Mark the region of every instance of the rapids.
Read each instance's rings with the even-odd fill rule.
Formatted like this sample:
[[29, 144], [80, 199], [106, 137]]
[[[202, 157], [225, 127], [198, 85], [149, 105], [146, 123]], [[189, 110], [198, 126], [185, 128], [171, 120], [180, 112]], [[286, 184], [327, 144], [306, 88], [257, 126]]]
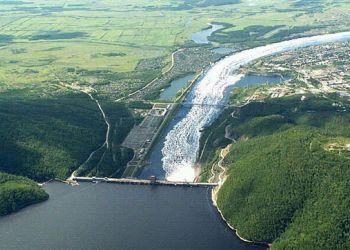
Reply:
[[203, 78], [197, 82], [187, 97], [186, 103], [193, 104], [186, 116], [176, 124], [174, 128], [167, 134], [164, 147], [162, 151], [163, 156], [162, 160], [164, 169], [166, 173], [166, 179], [172, 181], [193, 181], [197, 174], [195, 166], [199, 148], [200, 133], [201, 128], [208, 126], [219, 115], [223, 105], [227, 102], [230, 88], [241, 79], [242, 75], [235, 73], [240, 67], [259, 58], [304, 47], [322, 44], [350, 39], [350, 32], [341, 32], [343, 33], [329, 34], [316, 36], [296, 39], [276, 43], [239, 52], [226, 57], [216, 63], [208, 70]]

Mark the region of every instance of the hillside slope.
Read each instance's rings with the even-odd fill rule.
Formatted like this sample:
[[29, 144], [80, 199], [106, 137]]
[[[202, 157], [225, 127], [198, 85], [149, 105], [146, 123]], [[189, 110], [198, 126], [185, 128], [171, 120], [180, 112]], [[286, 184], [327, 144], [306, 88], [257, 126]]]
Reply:
[[[28, 177], [39, 182], [54, 178], [66, 178], [88, 158], [91, 152], [95, 150], [105, 142], [107, 126], [97, 105], [87, 95], [74, 92], [43, 97], [35, 95], [26, 95], [26, 91], [13, 91], [0, 94], [0, 141], [0, 171]], [[123, 150], [118, 146], [132, 127], [134, 119], [130, 111], [121, 104], [104, 101], [102, 105], [106, 111], [107, 119], [110, 119], [112, 133], [109, 139], [113, 142], [113, 153], [122, 155], [114, 162], [110, 161], [108, 165], [109, 170], [100, 169], [101, 174], [109, 174], [124, 166], [131, 155], [123, 155]]]
[[212, 129], [216, 137], [216, 143], [228, 144], [228, 140], [223, 138], [225, 133], [239, 141], [233, 144], [230, 152], [223, 163], [229, 168], [228, 177], [218, 196], [218, 204], [224, 215], [243, 237], [257, 241], [273, 242], [273, 248], [280, 249], [348, 249], [350, 245], [349, 228], [348, 224], [350, 212], [349, 187], [350, 167], [350, 119], [349, 104], [332, 95], [326, 98], [320, 97], [310, 97], [304, 102], [300, 101], [300, 97], [286, 98], [268, 101], [264, 103], [252, 103], [234, 111], [236, 116], [228, 118], [228, 114], [232, 114], [233, 109], [221, 116], [221, 129], [218, 120]]

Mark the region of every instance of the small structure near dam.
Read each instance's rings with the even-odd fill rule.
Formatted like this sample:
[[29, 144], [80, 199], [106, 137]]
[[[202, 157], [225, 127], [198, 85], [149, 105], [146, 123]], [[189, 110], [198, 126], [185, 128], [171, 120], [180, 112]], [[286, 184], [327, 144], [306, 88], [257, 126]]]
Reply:
[[153, 178], [151, 178], [148, 180], [134, 179], [124, 178], [120, 179], [103, 177], [75, 177], [74, 176], [73, 181], [80, 182], [99, 182], [114, 183], [119, 184], [140, 185], [149, 185], [164, 186], [168, 186], [189, 187], [214, 187], [218, 186], [218, 183], [208, 183], [186, 182], [175, 182], [163, 180], [157, 180]]

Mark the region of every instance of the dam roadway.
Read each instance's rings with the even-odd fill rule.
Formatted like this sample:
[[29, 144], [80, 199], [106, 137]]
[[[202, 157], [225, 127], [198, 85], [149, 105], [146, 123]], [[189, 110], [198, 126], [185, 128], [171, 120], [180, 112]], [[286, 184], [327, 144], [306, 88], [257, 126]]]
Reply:
[[177, 182], [162, 180], [149, 180], [135, 179], [123, 178], [119, 179], [115, 178], [109, 178], [103, 177], [105, 178], [97, 177], [75, 177], [71, 180], [78, 182], [99, 182], [112, 183], [119, 184], [140, 185], [146, 185], [165, 186], [169, 186], [190, 187], [214, 187], [218, 186], [218, 183], [210, 183], [190, 182], [180, 182], [182, 181]]

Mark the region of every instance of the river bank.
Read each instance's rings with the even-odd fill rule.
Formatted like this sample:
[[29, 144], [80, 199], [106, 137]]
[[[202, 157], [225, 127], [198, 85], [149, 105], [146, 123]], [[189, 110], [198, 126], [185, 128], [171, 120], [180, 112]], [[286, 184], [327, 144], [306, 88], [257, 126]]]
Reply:
[[[253, 102], [241, 108], [232, 107], [218, 119], [212, 127], [217, 132], [219, 127], [232, 126], [228, 129], [236, 132], [233, 138], [238, 141], [231, 146], [229, 154], [225, 156], [224, 166], [227, 170], [228, 175], [227, 179], [217, 192], [218, 196], [213, 195], [213, 200], [218, 206], [227, 221], [234, 227], [238, 229], [238, 233], [248, 239], [255, 239], [274, 242], [276, 248], [281, 249], [281, 241], [284, 246], [290, 246], [298, 242], [298, 249], [302, 249], [305, 241], [299, 237], [302, 233], [308, 240], [309, 246], [336, 245], [340, 243], [330, 242], [327, 236], [313, 238], [320, 234], [313, 231], [324, 232], [322, 225], [330, 222], [327, 234], [344, 239], [338, 226], [332, 222], [332, 218], [342, 218], [348, 209], [334, 209], [326, 204], [322, 206], [307, 206], [305, 201], [324, 200], [334, 196], [333, 201], [337, 208], [344, 204], [342, 199], [344, 191], [338, 197], [339, 190], [329, 190], [330, 183], [341, 183], [346, 182], [348, 174], [342, 170], [348, 166], [348, 160], [336, 151], [332, 153], [324, 150], [327, 146], [334, 133], [343, 133], [342, 127], [348, 126], [349, 113], [332, 105], [337, 97], [325, 94], [325, 96], [309, 96], [302, 101], [300, 95], [277, 99], [271, 99], [264, 102]], [[319, 220], [305, 220], [305, 216], [316, 215], [322, 215]], [[225, 130], [216, 133], [216, 139], [225, 138]], [[343, 118], [346, 125], [332, 119], [333, 117]], [[328, 132], [323, 123], [328, 127], [330, 122], [334, 130]], [[308, 116], [312, 119], [297, 123], [301, 118]], [[343, 99], [344, 104], [349, 108], [349, 100]], [[229, 119], [221, 125], [224, 119]], [[324, 176], [322, 170], [327, 170]], [[325, 177], [329, 180], [324, 183]], [[297, 106], [300, 110], [295, 112]], [[233, 118], [232, 113], [237, 114]], [[317, 119], [317, 125], [313, 122]], [[338, 143], [344, 145], [344, 141]]]
[[[239, 87], [251, 85], [259, 82], [258, 78], [265, 78], [260, 81], [270, 84], [279, 83], [285, 80], [289, 80], [289, 77], [285, 78], [278, 76], [260, 76], [248, 75], [244, 77], [234, 72], [239, 68], [244, 65], [259, 58], [272, 54], [321, 43], [326, 43], [344, 39], [350, 34], [346, 33], [341, 33], [291, 40], [269, 45], [243, 51], [225, 57], [214, 64], [203, 74], [203, 78], [195, 84], [189, 86], [182, 96], [187, 96], [185, 109], [190, 111], [183, 111], [184, 115], [177, 123], [172, 125], [172, 129], [168, 131], [160, 152], [164, 157], [156, 163], [158, 167], [166, 165], [165, 173], [168, 173], [177, 168], [179, 172], [179, 177], [173, 177], [181, 179], [181, 169], [184, 165], [190, 175], [189, 180], [191, 181], [198, 176], [198, 172], [193, 172], [192, 166], [196, 165], [199, 143], [199, 139], [201, 135], [201, 130], [213, 121], [221, 111], [222, 107], [227, 102], [230, 91], [233, 87]], [[174, 143], [172, 142], [178, 138], [181, 139], [181, 143]], [[187, 132], [180, 124], [191, 129]], [[185, 142], [186, 138], [191, 138], [189, 143]], [[189, 125], [193, 122], [201, 122], [198, 124]], [[172, 147], [173, 143], [177, 150], [174, 151]], [[198, 117], [193, 120], [192, 115]], [[167, 153], [167, 147], [169, 147], [169, 153]], [[182, 151], [186, 148], [186, 154]], [[199, 117], [200, 113], [204, 118]], [[172, 115], [166, 119], [171, 119]], [[163, 174], [160, 178], [165, 178]], [[223, 68], [220, 64], [225, 65]]]
[[211, 197], [213, 205], [217, 210], [221, 217], [221, 218], [227, 225], [236, 235], [239, 239], [247, 243], [268, 248], [272, 246], [270, 243], [252, 241], [245, 238], [240, 235], [237, 228], [236, 228], [231, 224], [228, 221], [223, 214], [223, 212], [220, 208], [217, 203], [218, 193], [219, 193], [227, 178], [227, 174], [226, 173], [227, 169], [223, 166], [223, 162], [225, 158], [225, 157], [228, 153], [232, 144], [230, 144], [220, 151], [220, 155], [219, 159], [216, 163], [220, 170], [221, 171], [217, 173], [217, 176], [212, 170], [212, 175], [209, 180], [209, 182], [218, 178], [218, 185], [212, 189], [212, 193]]

